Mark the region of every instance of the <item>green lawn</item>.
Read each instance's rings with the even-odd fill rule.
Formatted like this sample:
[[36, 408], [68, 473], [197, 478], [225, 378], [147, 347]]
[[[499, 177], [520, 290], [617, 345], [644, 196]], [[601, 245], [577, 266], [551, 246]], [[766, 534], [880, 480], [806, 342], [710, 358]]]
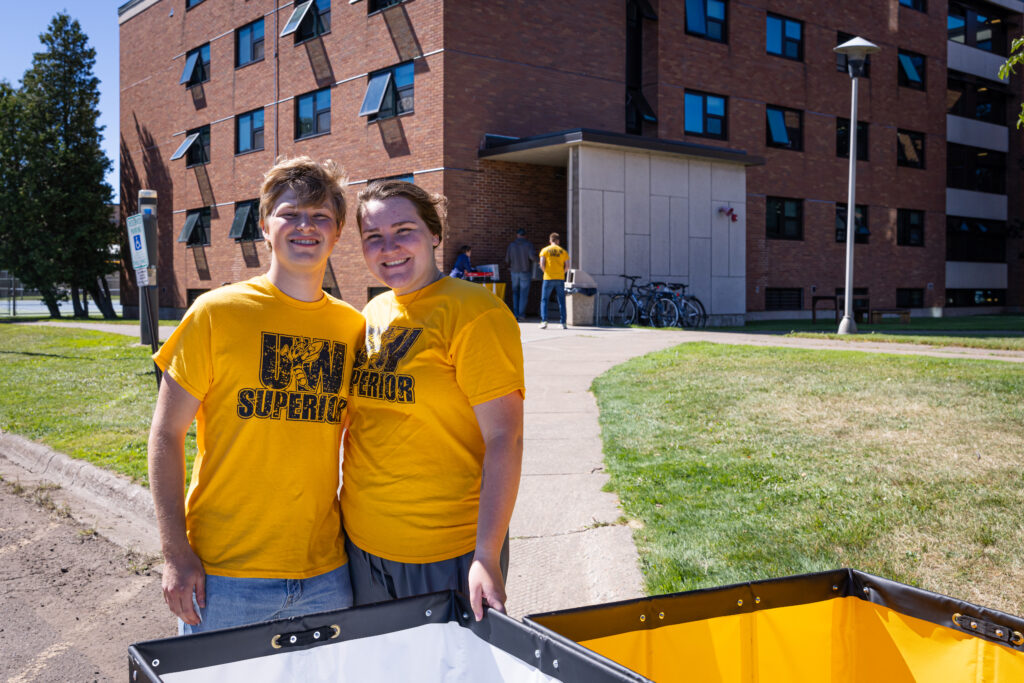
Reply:
[[[896, 318], [885, 318], [881, 324], [858, 324], [858, 331], [863, 332], [890, 333], [910, 333], [936, 331], [965, 331], [982, 332], [1003, 331], [1024, 335], [1024, 315], [978, 315], [935, 318], [931, 317], [913, 317], [908, 325], [900, 324]], [[726, 328], [713, 328], [725, 331], [767, 332], [835, 332], [838, 326], [828, 310], [824, 315], [819, 311], [818, 322], [813, 322], [809, 319], [754, 321], [748, 322], [744, 327]]]
[[[146, 441], [156, 397], [156, 384], [148, 346], [142, 348], [133, 337], [65, 328], [0, 324], [0, 428], [46, 444], [57, 450], [124, 474], [146, 485]], [[185, 445], [190, 468], [195, 449], [193, 428]]]
[[1006, 333], [984, 333], [963, 331], [957, 336], [939, 333], [932, 334], [888, 332], [869, 332], [852, 335], [841, 335], [833, 333], [791, 332], [785, 336], [793, 337], [825, 339], [832, 339], [847, 342], [875, 342], [912, 344], [939, 347], [956, 347], [998, 350], [1024, 350], [1024, 335], [998, 336]]
[[607, 466], [627, 516], [642, 523], [635, 534], [649, 593], [656, 594], [849, 566], [1018, 614], [1024, 611], [1024, 529], [1018, 512], [1024, 507], [1024, 368], [1018, 364], [862, 353], [731, 346], [693, 343], [639, 358], [610, 370], [595, 381]]

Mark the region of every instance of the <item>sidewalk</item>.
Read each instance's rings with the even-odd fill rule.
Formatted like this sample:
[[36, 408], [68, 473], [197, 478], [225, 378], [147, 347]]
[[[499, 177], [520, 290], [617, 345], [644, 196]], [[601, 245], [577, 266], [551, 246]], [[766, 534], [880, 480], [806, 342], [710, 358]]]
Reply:
[[[688, 341], [767, 346], [833, 349], [1024, 362], [1024, 352], [971, 349], [934, 349], [916, 345], [805, 339], [761, 334], [603, 328], [540, 329], [535, 322], [522, 324], [527, 394], [525, 405], [524, 460], [519, 496], [511, 526], [511, 559], [508, 583], [509, 611], [514, 616], [632, 598], [644, 594], [630, 527], [621, 524], [617, 496], [601, 490], [608, 478], [604, 471], [596, 402], [588, 390], [593, 379], [606, 370], [633, 357]], [[158, 552], [158, 540], [147, 490], [94, 467], [7, 433], [0, 435], [0, 454], [19, 465], [23, 480], [42, 477], [58, 483], [79, 500], [71, 508], [105, 536], [126, 547], [149, 553]], [[136, 336], [139, 330], [134, 326], [90, 324], [88, 328]], [[0, 474], [13, 477], [11, 463], [0, 458]], [[162, 339], [174, 328], [160, 328]]]

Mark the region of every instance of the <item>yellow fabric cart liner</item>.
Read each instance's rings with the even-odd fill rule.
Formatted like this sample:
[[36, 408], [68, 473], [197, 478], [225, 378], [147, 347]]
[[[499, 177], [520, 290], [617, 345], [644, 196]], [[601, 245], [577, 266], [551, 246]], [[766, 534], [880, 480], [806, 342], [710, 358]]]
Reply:
[[946, 683], [1024, 683], [1024, 619], [850, 569], [833, 571], [530, 616], [525, 622], [553, 636], [566, 639], [659, 683], [698, 681], [730, 683], [857, 683], [934, 681]]

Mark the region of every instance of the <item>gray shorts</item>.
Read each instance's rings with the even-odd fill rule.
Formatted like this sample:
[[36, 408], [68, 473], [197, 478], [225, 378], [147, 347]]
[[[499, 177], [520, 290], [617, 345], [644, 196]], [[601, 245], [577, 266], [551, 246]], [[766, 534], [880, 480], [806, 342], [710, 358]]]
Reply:
[[[420, 564], [391, 561], [366, 552], [354, 545], [346, 536], [345, 546], [347, 553], [355, 606], [453, 589], [468, 596], [468, 572], [472, 562], [473, 552], [447, 560]], [[507, 579], [509, 538], [507, 533], [499, 556], [503, 579]]]

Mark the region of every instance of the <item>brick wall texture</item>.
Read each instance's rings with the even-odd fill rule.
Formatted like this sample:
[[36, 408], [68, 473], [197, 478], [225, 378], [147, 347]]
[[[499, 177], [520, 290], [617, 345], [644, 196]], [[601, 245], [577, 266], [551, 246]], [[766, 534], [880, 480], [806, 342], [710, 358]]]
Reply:
[[[133, 214], [136, 191], [143, 186], [160, 192], [160, 306], [184, 309], [191, 290], [207, 289], [265, 272], [269, 254], [260, 247], [260, 265], [246, 264], [240, 246], [228, 237], [236, 201], [255, 198], [263, 175], [278, 154], [332, 157], [350, 173], [352, 201], [366, 179], [416, 172], [415, 183], [450, 197], [450, 222], [437, 256], [441, 268], [450, 268], [461, 244], [473, 245], [473, 263], [503, 263], [505, 247], [520, 226], [539, 249], [550, 231], [566, 231], [566, 168], [479, 160], [485, 133], [524, 137], [583, 127], [624, 133], [625, 0], [560, 2], [413, 0], [370, 14], [366, 0], [331, 2], [331, 31], [306, 43], [277, 37], [295, 7], [280, 0], [206, 0], [186, 11], [183, 0], [163, 0], [121, 23], [121, 145], [123, 214]], [[944, 3], [930, 2], [928, 14], [901, 7], [897, 1], [748, 0], [728, 3], [728, 43], [715, 43], [686, 33], [685, 3], [650, 0], [659, 17], [643, 27], [643, 90], [659, 116], [656, 124], [645, 124], [644, 135], [744, 150], [767, 161], [747, 170], [747, 309], [763, 311], [765, 288], [802, 288], [807, 308], [812, 293], [829, 293], [843, 285], [844, 245], [835, 242], [835, 202], [846, 202], [848, 161], [836, 156], [836, 118], [850, 116], [850, 77], [837, 70], [832, 52], [839, 31], [863, 36], [882, 47], [860, 85], [859, 120], [869, 122], [869, 161], [858, 162], [857, 203], [868, 205], [870, 242], [855, 247], [855, 287], [868, 287], [872, 307], [895, 307], [896, 288], [925, 288], [925, 306], [944, 305], [946, 143], [946, 16]], [[190, 251], [176, 241], [188, 211], [205, 204], [196, 170], [170, 158], [187, 129], [211, 125], [211, 162], [199, 169], [208, 175], [214, 203], [211, 244], [205, 250], [210, 275], [198, 272]], [[369, 73], [415, 57], [414, 112], [375, 122], [358, 116]], [[331, 262], [344, 298], [359, 307], [376, 284], [364, 271], [352, 211]], [[684, 92], [692, 89], [726, 96], [728, 140], [713, 140], [684, 133]], [[323, 87], [331, 88], [331, 133], [295, 141], [295, 97]], [[765, 198], [770, 195], [804, 200], [804, 240], [794, 241], [765, 238]], [[803, 62], [765, 54], [765, 14], [774, 12], [803, 22]], [[766, 147], [765, 104], [803, 110], [803, 151]], [[261, 17], [265, 23], [265, 59], [234, 69], [235, 29]], [[234, 155], [235, 116], [259, 107], [265, 111], [265, 149]], [[896, 131], [902, 127], [926, 134], [925, 169], [896, 166]], [[198, 92], [179, 83], [187, 51], [210, 42], [211, 76]], [[897, 49], [926, 55], [926, 91], [897, 86]], [[896, 245], [897, 208], [925, 211], [925, 247]], [[1008, 185], [1011, 217], [1019, 215], [1021, 138], [1011, 127]], [[1021, 239], [1010, 244], [1010, 306], [1021, 306]], [[326, 53], [328, 68], [314, 68], [319, 51]]]

